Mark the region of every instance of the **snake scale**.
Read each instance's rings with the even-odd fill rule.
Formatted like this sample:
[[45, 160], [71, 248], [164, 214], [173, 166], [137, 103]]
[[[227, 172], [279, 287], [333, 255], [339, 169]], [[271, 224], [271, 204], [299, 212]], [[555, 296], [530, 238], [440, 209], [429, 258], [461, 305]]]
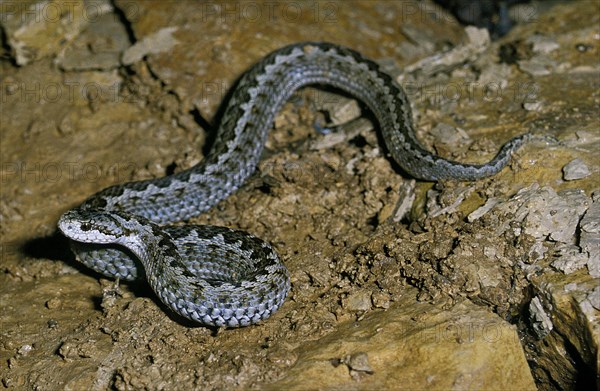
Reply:
[[526, 134], [509, 140], [491, 161], [483, 165], [464, 164], [439, 157], [425, 150], [416, 139], [409, 102], [402, 88], [374, 62], [348, 48], [329, 43], [305, 42], [290, 45], [272, 52], [251, 68], [240, 78], [224, 112], [213, 147], [200, 163], [184, 171], [165, 177], [116, 185], [92, 195], [78, 207], [63, 214], [58, 223], [59, 230], [71, 240], [71, 248], [80, 262], [107, 276], [128, 280], [145, 277], [162, 302], [180, 315], [206, 325], [235, 327], [253, 324], [268, 317], [282, 305], [290, 288], [289, 273], [269, 244], [245, 232], [222, 227], [193, 225], [178, 226], [165, 224], [188, 219], [204, 212], [239, 188], [255, 170], [275, 116], [292, 93], [305, 85], [326, 85], [342, 90], [361, 100], [376, 118], [386, 146], [394, 160], [409, 174], [418, 179], [433, 181], [445, 179], [474, 180], [495, 174], [507, 164], [513, 151], [526, 141]]

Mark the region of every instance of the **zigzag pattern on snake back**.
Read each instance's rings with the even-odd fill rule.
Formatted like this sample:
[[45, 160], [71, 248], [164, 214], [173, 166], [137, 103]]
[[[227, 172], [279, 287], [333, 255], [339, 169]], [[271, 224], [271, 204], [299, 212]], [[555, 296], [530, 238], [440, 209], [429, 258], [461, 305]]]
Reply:
[[424, 149], [416, 139], [409, 102], [402, 88], [376, 64], [350, 49], [329, 43], [306, 42], [287, 46], [271, 53], [245, 73], [239, 81], [223, 115], [214, 145], [204, 160], [194, 167], [170, 176], [112, 186], [90, 197], [80, 206], [63, 214], [57, 226], [72, 242], [72, 248], [79, 260], [93, 269], [108, 276], [129, 280], [145, 276], [160, 299], [173, 310], [185, 317], [207, 325], [236, 327], [252, 324], [268, 317], [281, 306], [290, 288], [289, 273], [269, 244], [245, 232], [215, 226], [160, 226], [199, 215], [235, 191], [254, 172], [275, 116], [292, 93], [304, 86], [313, 84], [333, 86], [360, 99], [377, 119], [385, 144], [395, 161], [408, 173], [416, 178], [433, 181], [442, 179], [473, 180], [495, 174], [507, 164], [513, 151], [527, 139], [527, 135], [517, 137], [507, 142], [489, 163], [479, 165], [459, 163], [439, 157]]

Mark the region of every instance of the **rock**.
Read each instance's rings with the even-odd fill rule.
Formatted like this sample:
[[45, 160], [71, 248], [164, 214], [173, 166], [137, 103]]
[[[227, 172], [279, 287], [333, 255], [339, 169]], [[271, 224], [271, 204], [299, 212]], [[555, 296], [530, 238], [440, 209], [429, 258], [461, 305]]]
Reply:
[[400, 28], [403, 34], [409, 38], [409, 42], [403, 42], [401, 47], [403, 54], [406, 49], [406, 58], [412, 58], [421, 57], [425, 54], [430, 54], [435, 51], [435, 39], [430, 35], [432, 35], [431, 31], [419, 29], [409, 24], [402, 24]]
[[[484, 28], [479, 28], [472, 26], [465, 27], [465, 33], [467, 37], [467, 42], [457, 46], [451, 50], [441, 54], [437, 54], [423, 59], [415, 63], [410, 65], [405, 68], [405, 73], [419, 73], [430, 76], [440, 72], [447, 72], [459, 66], [466, 61], [475, 58], [489, 46], [490, 42], [489, 32]], [[398, 81], [401, 82], [403, 78], [402, 75]]]
[[556, 247], [558, 259], [551, 263], [552, 266], [566, 274], [570, 274], [586, 266], [588, 262], [589, 257], [586, 253], [582, 253], [579, 247], [575, 245], [564, 244]]
[[497, 198], [488, 198], [485, 204], [477, 209], [467, 216], [468, 222], [472, 222], [478, 219], [486, 214], [496, 206], [501, 200]]
[[[511, 220], [521, 222], [521, 229], [523, 233], [530, 235], [537, 239], [549, 238], [554, 241], [566, 243], [575, 243], [575, 233], [581, 217], [587, 208], [591, 201], [581, 189], [569, 190], [558, 193], [550, 187], [541, 187], [533, 183], [530, 187], [520, 190], [511, 200], [497, 206], [498, 212], [508, 215], [515, 215]], [[501, 225], [498, 230], [504, 230], [507, 226]], [[508, 224], [507, 220], [504, 224]]]
[[152, 34], [145, 37], [140, 41], [136, 43], [124, 52], [121, 60], [124, 65], [130, 65], [141, 60], [145, 55], [152, 54], [165, 53], [169, 51], [180, 42], [172, 35], [180, 28], [176, 27], [167, 27], [159, 30]]
[[456, 128], [447, 124], [440, 123], [431, 129], [430, 133], [435, 139], [434, 143], [443, 145], [447, 148], [453, 150], [460, 150], [460, 147], [463, 147], [469, 143], [471, 139], [467, 133], [463, 130], [459, 128]]
[[512, 68], [506, 64], [502, 63], [490, 63], [485, 66], [481, 71], [482, 72], [478, 77], [477, 81], [480, 85], [484, 86], [488, 86], [497, 91], [503, 91], [508, 85], [508, 80], [511, 76]]
[[17, 351], [17, 354], [22, 356], [26, 356], [27, 355], [34, 349], [32, 345], [30, 344], [24, 344], [26, 345], [22, 345]]
[[548, 250], [547, 248], [542, 241], [536, 241], [532, 246], [528, 254], [529, 260], [533, 263], [542, 259], [543, 259]]
[[530, 75], [535, 76], [545, 76], [551, 74], [553, 70], [557, 67], [557, 63], [550, 58], [544, 55], [537, 55], [527, 60], [522, 60], [518, 62], [519, 68], [524, 72]]
[[14, 60], [18, 65], [23, 66], [40, 59], [59, 53], [93, 21], [102, 14], [113, 11], [109, 1], [98, 1], [94, 4], [87, 3], [82, 0], [68, 1], [64, 0], [38, 1], [24, 2], [2, 2], [2, 17], [1, 22], [6, 38], [7, 43], [14, 53]]
[[356, 381], [360, 381], [361, 375], [365, 374], [370, 375], [374, 373], [372, 368], [369, 363], [368, 354], [364, 352], [360, 352], [348, 355], [339, 360], [339, 362], [336, 366], [336, 360], [332, 360], [332, 363], [335, 367], [340, 364], [345, 364], [349, 368], [350, 372], [350, 376]]
[[343, 302], [343, 306], [350, 311], [368, 311], [371, 307], [371, 293], [367, 291], [363, 290], [358, 291], [354, 292], [347, 297]]
[[589, 274], [595, 278], [600, 278], [600, 192], [598, 190], [594, 192], [592, 205], [590, 206], [581, 220], [579, 225], [580, 233], [579, 245], [583, 251], [587, 252], [588, 258], [587, 266]]
[[435, 217], [456, 212], [460, 207], [462, 203], [473, 191], [473, 187], [466, 185], [453, 189], [452, 193], [445, 193], [431, 188], [427, 193], [427, 212], [430, 217]]
[[374, 130], [373, 129], [373, 123], [365, 118], [359, 118], [350, 122], [342, 124], [337, 127], [335, 132], [327, 133], [310, 143], [309, 149], [314, 150], [319, 150], [328, 149], [338, 144], [347, 142], [360, 134]]
[[[530, 329], [535, 338], [525, 343], [529, 356], [535, 358], [532, 369], [541, 384], [560, 384], [564, 388], [573, 383], [579, 370], [573, 362], [595, 363], [596, 350], [587, 347], [600, 345], [598, 338], [599, 314], [594, 308], [598, 303], [598, 278], [594, 276], [598, 269], [598, 261], [591, 261], [591, 254], [598, 254], [598, 200], [596, 191], [591, 199], [581, 189], [573, 189], [557, 192], [552, 188], [531, 184], [506, 201], [492, 199], [469, 215], [468, 221], [481, 221], [494, 227], [497, 234], [511, 232], [524, 240], [531, 237], [534, 241], [528, 249], [528, 259], [521, 265], [524, 275], [531, 283], [535, 296], [528, 305]], [[481, 271], [481, 265], [478, 274], [480, 287], [485, 284], [484, 276], [491, 271], [487, 268]], [[497, 255], [497, 251], [484, 251], [486, 258]], [[546, 259], [550, 253], [555, 259]], [[458, 248], [453, 251], [453, 255], [457, 254]], [[585, 270], [587, 263], [589, 274]]]
[[[303, 348], [296, 362], [281, 379], [265, 387], [269, 390], [324, 389], [354, 389], [359, 383], [361, 389], [397, 389], [400, 383], [403, 389], [459, 389], [482, 388], [535, 390], [536, 388], [528, 368], [515, 328], [493, 314], [467, 301], [462, 301], [448, 311], [440, 306], [416, 303], [413, 295], [409, 300], [394, 305], [384, 312], [371, 312], [360, 322], [348, 322], [339, 326], [336, 332], [310, 343], [310, 347]], [[360, 371], [371, 373], [360, 377], [360, 384], [350, 371]], [[347, 366], [338, 365], [342, 360]]]
[[538, 337], [538, 338], [542, 338], [549, 334], [552, 330], [554, 326], [553, 325], [550, 317], [547, 313], [542, 304], [539, 297], [535, 297], [531, 300], [529, 308], [530, 320], [532, 324], [533, 329]]
[[335, 126], [347, 123], [360, 117], [361, 111], [357, 101], [354, 99], [326, 91], [322, 91], [315, 89], [311, 89], [312, 95], [313, 93], [315, 105], [318, 110], [326, 112], [328, 121], [328, 126]]
[[532, 46], [532, 51], [536, 53], [542, 53], [546, 54], [551, 52], [561, 47], [555, 39], [538, 34], [536, 34], [527, 38], [526, 42]]
[[56, 61], [63, 70], [70, 71], [101, 70], [107, 70], [116, 68], [121, 65], [121, 56], [123, 51], [128, 48], [131, 44], [125, 27], [114, 14], [106, 14], [99, 17], [73, 41], [73, 43], [58, 55]]
[[588, 299], [590, 303], [595, 309], [600, 311], [600, 286], [598, 286], [592, 290], [589, 294], [587, 298]]
[[541, 111], [541, 110], [544, 106], [543, 102], [539, 101], [535, 101], [537, 102], [527, 102], [523, 103], [523, 108], [528, 111]]
[[[412, 207], [415, 200], [415, 191], [416, 181], [413, 179], [407, 181], [403, 181], [398, 193], [398, 202], [396, 203], [395, 210], [391, 216], [392, 221], [399, 222], [406, 217], [409, 213]], [[383, 222], [387, 218], [383, 209], [379, 217], [379, 221]]]
[[583, 383], [596, 381], [582, 370], [578, 363], [584, 363], [593, 371], [597, 361], [597, 347], [600, 342], [599, 326], [600, 322], [600, 312], [594, 308], [593, 302], [597, 302], [597, 295], [598, 280], [580, 270], [568, 275], [558, 272], [547, 271], [531, 278], [536, 295], [529, 308], [533, 311], [533, 328], [536, 334], [536, 340], [526, 339], [525, 344], [530, 355], [536, 356], [536, 360], [532, 365], [532, 369], [542, 384], [558, 384], [563, 389], [567, 389], [578, 376]]
[[584, 178], [591, 175], [589, 169], [585, 163], [580, 159], [578, 158], [573, 160], [563, 167], [563, 178], [568, 181], [580, 179]]

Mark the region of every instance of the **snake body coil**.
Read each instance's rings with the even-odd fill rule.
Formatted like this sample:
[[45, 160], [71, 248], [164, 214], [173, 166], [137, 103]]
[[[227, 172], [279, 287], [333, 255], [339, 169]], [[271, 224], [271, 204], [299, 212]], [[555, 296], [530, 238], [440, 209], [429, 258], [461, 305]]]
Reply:
[[430, 180], [450, 179], [473, 180], [495, 174], [508, 163], [511, 153], [523, 143], [526, 137], [520, 136], [508, 141], [489, 163], [480, 165], [464, 164], [444, 159], [425, 150], [416, 139], [409, 102], [402, 88], [376, 64], [350, 49], [333, 44], [308, 42], [290, 45], [271, 53], [244, 74], [230, 100], [223, 116], [214, 145], [204, 160], [194, 167], [170, 176], [112, 186], [92, 196], [77, 208], [67, 212], [59, 219], [58, 228], [72, 241], [72, 248], [79, 260], [91, 268], [108, 276], [129, 280], [139, 278], [143, 273], [160, 299], [177, 313], [204, 324], [231, 327], [252, 324], [268, 317], [281, 306], [290, 288], [289, 274], [270, 245], [245, 232], [214, 226], [160, 226], [166, 224], [191, 218], [204, 212], [239, 188], [255, 169], [275, 116], [292, 93], [304, 86], [315, 84], [332, 86], [359, 98], [376, 117], [386, 145], [393, 158], [406, 172], [419, 179]]

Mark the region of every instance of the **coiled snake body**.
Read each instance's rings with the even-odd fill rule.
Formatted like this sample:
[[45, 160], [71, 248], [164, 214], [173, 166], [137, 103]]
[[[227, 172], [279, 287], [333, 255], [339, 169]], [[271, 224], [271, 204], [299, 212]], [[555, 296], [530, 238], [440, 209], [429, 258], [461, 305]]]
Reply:
[[402, 88], [376, 64], [350, 49], [333, 44], [306, 42], [284, 47], [270, 54], [244, 74], [230, 100], [222, 118], [214, 145], [204, 160], [194, 167], [170, 176], [112, 186], [88, 198], [83, 204], [61, 216], [57, 227], [72, 241], [72, 248], [79, 260], [91, 268], [108, 276], [129, 280], [145, 276], [160, 299], [173, 310], [185, 317], [207, 325], [236, 327], [252, 324], [268, 317], [281, 306], [290, 288], [289, 273], [269, 244], [245, 232], [222, 227], [190, 225], [184, 226], [160, 226], [166, 224], [191, 218], [204, 212], [239, 188], [255, 169], [275, 115], [293, 92], [306, 85], [316, 84], [333, 86], [360, 99], [374, 115], [378, 122], [387, 148], [394, 159], [406, 172], [417, 178], [431, 181], [443, 179], [473, 180], [495, 174], [507, 164], [513, 151], [525, 141], [526, 136], [519, 136], [507, 142], [490, 162], [480, 165], [464, 164], [444, 159], [422, 148], [415, 136], [409, 102]]

